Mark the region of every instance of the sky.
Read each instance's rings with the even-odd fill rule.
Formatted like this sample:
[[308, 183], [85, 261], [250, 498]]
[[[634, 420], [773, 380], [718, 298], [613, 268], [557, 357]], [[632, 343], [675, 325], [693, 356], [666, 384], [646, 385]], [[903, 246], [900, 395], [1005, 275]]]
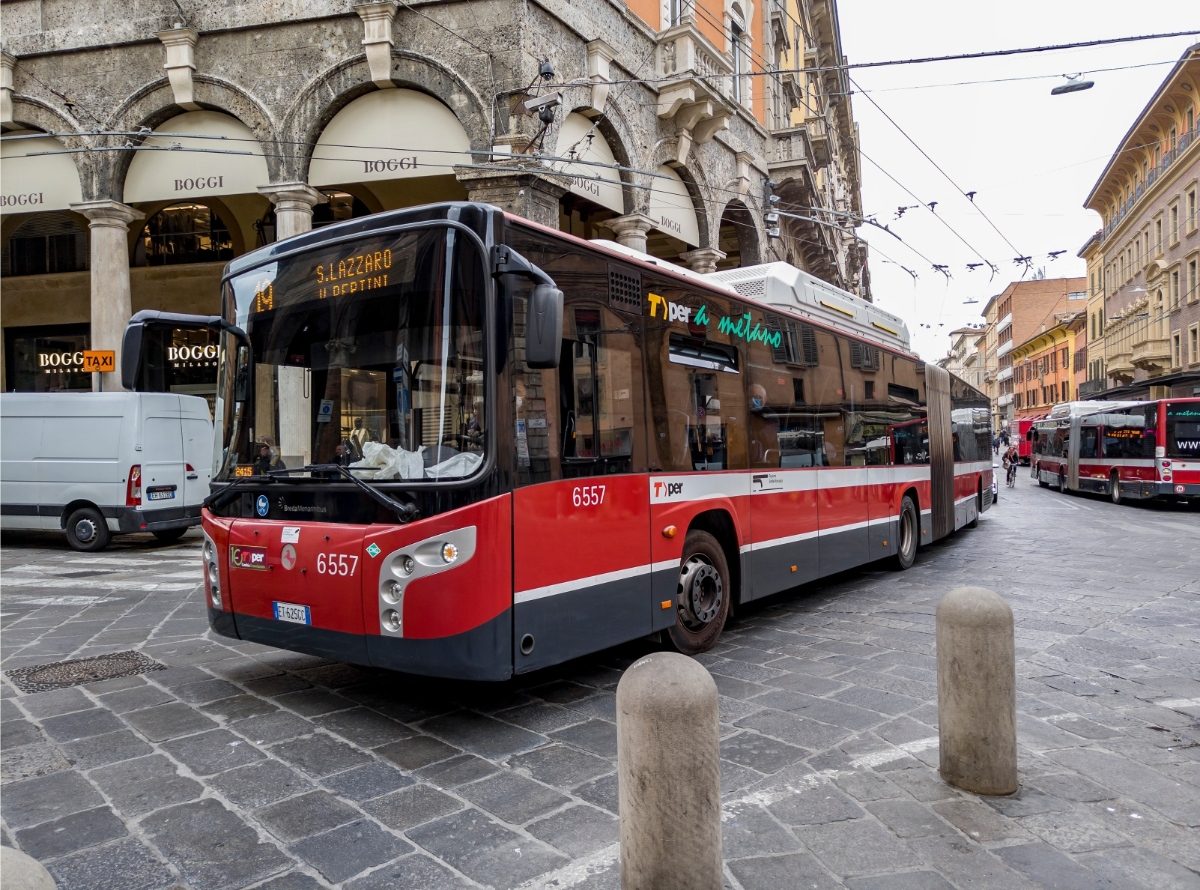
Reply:
[[[1107, 38], [1193, 30], [1196, 36], [970, 60], [851, 69], [853, 114], [860, 130], [862, 209], [900, 238], [869, 225], [858, 230], [870, 246], [871, 289], [876, 304], [906, 319], [915, 349], [928, 361], [947, 354], [951, 330], [981, 321], [986, 300], [1040, 268], [1047, 278], [1085, 276], [1087, 266], [1076, 254], [1101, 224], [1100, 216], [1082, 206], [1126, 133], [1186, 49], [1200, 40], [1200, 4], [1185, 0], [1133, 3], [1110, 0], [1013, 0], [1001, 4], [972, 0], [838, 0], [843, 51], [849, 64], [1073, 43]], [[1051, 96], [1051, 88], [1080, 73], [1096, 84], [1091, 90]], [[966, 264], [986, 261], [998, 267], [994, 275], [987, 265], [969, 271]], [[1031, 269], [1013, 262], [1016, 256], [1032, 256]], [[947, 265], [949, 279], [931, 266]], [[975, 191], [973, 204], [963, 193]]]

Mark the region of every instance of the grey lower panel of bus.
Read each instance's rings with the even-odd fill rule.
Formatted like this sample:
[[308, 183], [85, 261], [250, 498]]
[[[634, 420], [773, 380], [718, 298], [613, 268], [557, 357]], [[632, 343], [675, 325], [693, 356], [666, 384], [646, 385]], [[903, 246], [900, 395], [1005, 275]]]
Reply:
[[222, 635], [306, 653], [341, 662], [372, 666], [407, 673], [468, 680], [505, 680], [512, 675], [510, 613], [506, 612], [479, 627], [453, 637], [433, 639], [393, 639], [318, 629], [303, 625], [220, 611], [209, 607], [208, 614], [211, 629]]
[[[747, 601], [770, 595], [892, 555], [896, 552], [896, 532], [898, 521], [894, 518], [889, 522], [824, 535], [814, 538], [757, 549], [743, 559], [747, 575], [743, 599]], [[794, 565], [798, 568], [794, 573], [790, 568]]]
[[[523, 673], [613, 646], [652, 633], [654, 604], [652, 600], [650, 575], [641, 575], [519, 603], [514, 608], [515, 672]], [[677, 571], [672, 568], [670, 600], [674, 600]], [[670, 623], [674, 621], [674, 611], [669, 609]], [[531, 642], [532, 649], [524, 653]]]

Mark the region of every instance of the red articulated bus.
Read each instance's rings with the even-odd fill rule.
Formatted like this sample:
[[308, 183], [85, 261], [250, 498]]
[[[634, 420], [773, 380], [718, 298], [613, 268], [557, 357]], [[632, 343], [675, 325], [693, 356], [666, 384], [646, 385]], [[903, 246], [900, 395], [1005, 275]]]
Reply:
[[1060, 490], [1107, 494], [1114, 503], [1137, 499], [1163, 499], [1200, 503], [1200, 398], [1183, 398], [1138, 402], [1073, 402], [1055, 406], [1046, 419], [1035, 423], [1035, 473], [1041, 486], [1056, 485]]
[[911, 353], [901, 320], [782, 263], [703, 276], [607, 242], [587, 242], [478, 203], [449, 203], [393, 211], [322, 228], [238, 257], [225, 269], [220, 317], [139, 312], [126, 330], [122, 380], [131, 389], [161, 389], [169, 383], [168, 346], [198, 328], [219, 331], [216, 465], [203, 515], [205, 592], [211, 626], [219, 634], [344, 661], [427, 675], [499, 680], [653, 633], [684, 653], [699, 653], [714, 645], [732, 607], [877, 559], [911, 566], [919, 547], [975, 522], [992, 501], [988, 402], [982, 394]]

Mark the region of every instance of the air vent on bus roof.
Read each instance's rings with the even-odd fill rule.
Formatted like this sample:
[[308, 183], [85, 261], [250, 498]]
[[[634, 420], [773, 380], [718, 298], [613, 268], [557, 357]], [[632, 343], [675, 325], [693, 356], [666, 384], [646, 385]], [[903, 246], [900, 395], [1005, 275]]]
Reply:
[[765, 280], [761, 278], [756, 279], [745, 280], [732, 283], [733, 286], [740, 295], [754, 299], [762, 300], [765, 296], [766, 291]]
[[642, 297], [640, 276], [623, 271], [610, 265], [609, 270], [609, 283], [610, 305], [616, 308], [637, 312], [642, 310]]

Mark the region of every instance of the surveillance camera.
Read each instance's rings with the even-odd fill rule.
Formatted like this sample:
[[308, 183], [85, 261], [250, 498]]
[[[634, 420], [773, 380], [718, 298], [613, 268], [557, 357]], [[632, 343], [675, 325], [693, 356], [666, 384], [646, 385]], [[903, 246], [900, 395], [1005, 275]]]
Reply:
[[524, 108], [530, 112], [540, 111], [543, 109], [553, 108], [561, 104], [562, 98], [562, 92], [556, 92], [545, 95], [534, 97], [526, 100], [523, 104]]

